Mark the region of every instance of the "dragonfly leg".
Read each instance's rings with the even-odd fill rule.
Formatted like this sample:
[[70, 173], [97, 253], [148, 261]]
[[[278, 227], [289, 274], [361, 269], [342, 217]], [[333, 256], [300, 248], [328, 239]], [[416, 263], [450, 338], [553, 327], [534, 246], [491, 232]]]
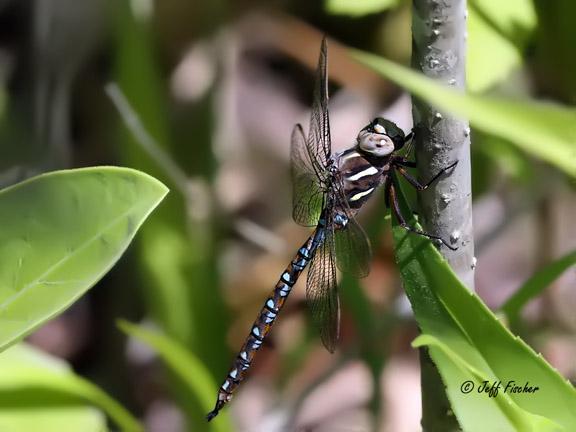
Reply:
[[404, 217], [401, 212], [394, 184], [390, 183], [387, 191], [388, 198], [392, 205], [392, 211], [397, 219], [399, 224], [405, 229], [415, 234], [420, 235], [427, 238], [440, 241], [447, 247], [452, 250], [457, 250], [458, 248], [451, 245], [444, 240], [440, 237], [412, 227], [407, 223]]
[[400, 173], [413, 187], [420, 191], [425, 190], [443, 174], [449, 170], [457, 165], [458, 161], [453, 162], [453, 163], [439, 171], [431, 180], [424, 184], [421, 183], [409, 173], [406, 170], [403, 166], [411, 167], [415, 167], [415, 162], [409, 161], [397, 161], [397, 165], [394, 166], [394, 169]]
[[413, 127], [412, 130], [405, 136], [404, 143], [406, 143], [413, 139], [415, 135], [415, 130]]
[[385, 204], [386, 208], [391, 208], [390, 203], [390, 188], [392, 184], [392, 180], [391, 176], [387, 176], [386, 180], [385, 181], [384, 187], [385, 195], [384, 193]]
[[416, 162], [404, 157], [397, 157], [399, 158], [394, 158], [394, 168], [398, 168], [396, 167], [401, 166], [412, 168], [416, 168], [417, 166]]

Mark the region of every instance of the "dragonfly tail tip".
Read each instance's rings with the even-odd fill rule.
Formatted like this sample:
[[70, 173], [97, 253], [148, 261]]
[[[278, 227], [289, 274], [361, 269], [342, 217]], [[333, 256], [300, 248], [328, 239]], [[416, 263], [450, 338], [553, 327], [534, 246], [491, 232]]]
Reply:
[[216, 409], [215, 409], [211, 411], [206, 415], [206, 420], [209, 422], [215, 417], [217, 416], [219, 411]]
[[209, 412], [206, 416], [206, 420], [209, 422], [218, 415], [219, 412], [225, 404], [225, 401], [224, 401], [219, 398], [217, 401], [215, 406], [213, 410]]

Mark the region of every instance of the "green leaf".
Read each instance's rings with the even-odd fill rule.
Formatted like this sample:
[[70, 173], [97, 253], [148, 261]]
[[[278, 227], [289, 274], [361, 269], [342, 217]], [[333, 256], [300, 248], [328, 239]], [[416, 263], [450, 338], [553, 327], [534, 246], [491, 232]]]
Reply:
[[[117, 325], [124, 332], [151, 347], [155, 350], [170, 369], [186, 386], [190, 392], [200, 405], [202, 410], [207, 413], [213, 408], [217, 394], [217, 387], [205, 365], [189, 351], [166, 335], [137, 326], [121, 319]], [[215, 420], [205, 426], [206, 430], [217, 432], [224, 432], [232, 429], [227, 413], [223, 410]]]
[[325, 0], [325, 8], [328, 14], [345, 15], [356, 17], [364, 16], [365, 15], [378, 13], [390, 8], [397, 6], [399, 4], [399, 0]]
[[155, 179], [139, 171], [116, 167], [97, 167], [44, 174], [0, 191], [0, 263], [0, 350], [4, 349], [67, 308], [101, 278], [117, 261], [128, 246], [141, 224], [167, 193], [166, 187]]
[[485, 22], [489, 23], [492, 28], [504, 37], [515, 44], [519, 49], [524, 49], [529, 41], [531, 35], [537, 24], [537, 18], [533, 3], [533, 0], [509, 0], [505, 1], [497, 0], [471, 0], [469, 10], [482, 17]]
[[[429, 240], [407, 232], [394, 221], [393, 235], [396, 246], [396, 257], [405, 289], [414, 311], [415, 316], [423, 334], [438, 342], [429, 352], [439, 370], [447, 389], [447, 393], [460, 423], [467, 430], [517, 430], [509, 426], [526, 423], [532, 425], [541, 421], [541, 417], [559, 425], [567, 431], [576, 430], [576, 390], [526, 344], [504, 327], [475, 294], [467, 290]], [[462, 380], [480, 378], [506, 383], [513, 380], [522, 387], [526, 382], [540, 389], [534, 393], [506, 394], [520, 409], [530, 414], [521, 419], [513, 418], [518, 411], [506, 411], [499, 403], [495, 404], [486, 397], [475, 397], [473, 402], [458, 394]], [[401, 196], [404, 213], [408, 214], [405, 199]], [[461, 370], [457, 376], [451, 363], [455, 363]], [[440, 343], [446, 349], [437, 349]], [[478, 417], [478, 413], [482, 413], [482, 422]], [[468, 365], [463, 370], [462, 364]]]
[[531, 0], [512, 0], [504, 2], [497, 0], [474, 0], [469, 3], [468, 14], [468, 50], [466, 56], [466, 64], [467, 88], [473, 92], [481, 92], [504, 80], [511, 72], [522, 64], [523, 59], [522, 55], [536, 26], [536, 15]]
[[135, 418], [113, 399], [93, 384], [74, 374], [68, 364], [26, 344], [20, 344], [10, 348], [0, 356], [0, 430], [29, 431], [74, 431], [93, 432], [106, 430], [106, 421], [102, 411], [106, 412], [123, 431], [141, 431], [142, 427]]
[[476, 93], [484, 91], [507, 78], [512, 71], [522, 64], [522, 55], [515, 45], [492, 27], [472, 6], [469, 10], [467, 26], [468, 26], [468, 51], [466, 57], [466, 73], [468, 90]]
[[525, 151], [552, 164], [572, 177], [576, 177], [576, 109], [548, 103], [544, 103], [531, 100], [518, 100], [461, 93], [441, 85], [410, 69], [396, 64], [374, 55], [359, 51], [353, 50], [351, 54], [360, 61], [417, 96], [427, 101], [438, 108], [466, 117], [472, 125], [485, 132], [508, 140]]
[[531, 413], [519, 407], [501, 387], [493, 396], [480, 390], [484, 383], [491, 383], [486, 387], [490, 388], [491, 384], [498, 381], [476, 369], [435, 337], [427, 335], [421, 335], [413, 341], [412, 346], [416, 348], [428, 346], [433, 358], [442, 372], [442, 376], [445, 381], [449, 398], [460, 422], [463, 430], [482, 432], [486, 430], [511, 431], [528, 431], [549, 432], [563, 430], [560, 426], [545, 418]]
[[31, 431], [54, 432], [71, 431], [94, 432], [101, 432], [108, 431], [106, 424], [106, 418], [97, 410], [93, 408], [84, 406], [76, 406], [71, 404], [67, 405], [46, 406], [44, 407], [39, 406], [29, 409], [16, 408], [10, 407], [4, 408], [0, 408], [0, 430], [5, 431]]
[[576, 263], [576, 249], [548, 265], [530, 278], [505, 302], [501, 309], [508, 317], [509, 321], [515, 321], [520, 311], [529, 301], [537, 296], [567, 269]]

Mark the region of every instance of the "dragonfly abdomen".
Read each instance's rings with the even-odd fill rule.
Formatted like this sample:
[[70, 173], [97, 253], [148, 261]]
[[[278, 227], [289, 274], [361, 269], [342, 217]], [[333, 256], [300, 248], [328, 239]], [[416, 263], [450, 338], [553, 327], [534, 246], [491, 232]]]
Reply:
[[209, 421], [216, 416], [222, 407], [231, 400], [233, 393], [244, 378], [251, 364], [253, 358], [269, 332], [293, 287], [304, 269], [310, 261], [319, 245], [323, 242], [325, 236], [323, 220], [318, 228], [301, 247], [294, 258], [281, 275], [272, 294], [265, 302], [249, 334], [234, 361], [228, 375], [219, 389], [215, 409], [206, 415]]

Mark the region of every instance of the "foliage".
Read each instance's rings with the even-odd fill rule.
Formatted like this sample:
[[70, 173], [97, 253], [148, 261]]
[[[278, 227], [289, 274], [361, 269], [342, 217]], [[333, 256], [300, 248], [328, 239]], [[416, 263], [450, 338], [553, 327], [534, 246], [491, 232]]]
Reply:
[[[206, 413], [213, 408], [217, 387], [208, 370], [194, 354], [166, 335], [137, 326], [125, 321], [120, 321], [118, 325], [125, 333], [148, 345], [156, 351], [170, 369], [180, 381], [185, 384], [191, 397], [195, 399]], [[211, 431], [220, 432], [230, 430], [231, 426], [226, 412], [222, 412], [217, 422], [209, 423], [204, 427]]]
[[[191, 170], [199, 177], [184, 180], [183, 186], [176, 182], [174, 172], [166, 169], [145, 151], [141, 142], [122, 126], [119, 130], [118, 139], [122, 163], [151, 173], [174, 187], [178, 193], [172, 194], [144, 228], [139, 246], [140, 270], [143, 275], [143, 294], [147, 310], [155, 321], [167, 335], [191, 350], [206, 365], [214, 376], [224, 373], [228, 365], [225, 333], [227, 318], [219, 288], [219, 273], [217, 269], [218, 240], [214, 232], [215, 219], [207, 217], [195, 217], [195, 208], [205, 206], [210, 208], [210, 193], [192, 195], [193, 186], [205, 187], [212, 175], [213, 155], [209, 145], [195, 145], [195, 150], [180, 158], [177, 152], [189, 145], [188, 141], [179, 146], [172, 142], [171, 129], [178, 126], [170, 121], [163, 93], [165, 85], [159, 71], [153, 43], [151, 23], [138, 17], [125, 1], [114, 4], [115, 32], [118, 49], [114, 64], [115, 76], [122, 91], [153, 141], [154, 149], [168, 159], [177, 160], [180, 170], [185, 173]], [[211, 101], [209, 100], [186, 120], [187, 127], [194, 130], [193, 143], [209, 143], [211, 139]], [[189, 398], [187, 390], [178, 379], [173, 379], [173, 392], [184, 410], [191, 427], [202, 428], [205, 424], [205, 410]]]
[[[573, 430], [576, 426], [576, 414], [573, 409], [576, 404], [576, 390], [538, 355], [520, 339], [511, 334], [475, 294], [470, 292], [458, 279], [430, 241], [407, 232], [394, 221], [393, 233], [396, 246], [396, 257], [404, 286], [422, 333], [414, 342], [414, 347], [427, 346], [432, 357], [441, 374], [452, 406], [461, 426], [467, 431], [497, 430], [502, 431], [531, 430]], [[505, 393], [502, 387], [496, 397], [490, 397], [485, 393], [478, 393], [478, 387], [484, 381], [501, 382], [503, 386], [512, 381], [521, 387], [528, 381], [529, 385], [540, 387], [536, 392], [519, 394]], [[466, 393], [461, 387], [467, 381], [473, 382], [473, 391]]]
[[483, 96], [471, 94], [462, 94], [451, 89], [440, 85], [411, 70], [375, 56], [355, 51], [355, 57], [384, 76], [404, 87], [415, 95], [424, 99], [437, 107], [468, 118], [471, 124], [485, 132], [508, 140], [525, 151], [546, 161], [563, 170], [570, 176], [576, 176], [576, 159], [574, 155], [574, 143], [576, 139], [576, 110], [556, 104], [489, 96]]
[[357, 0], [352, 2], [345, 0], [326, 0], [325, 6], [328, 13], [340, 15], [347, 15], [355, 17], [381, 12], [387, 9], [398, 5], [399, 0]]
[[44, 174], [0, 191], [0, 218], [3, 228], [0, 234], [0, 257], [3, 264], [0, 273], [0, 349], [5, 349], [54, 316], [62, 312], [99, 280], [117, 261], [128, 246], [141, 224], [167, 193], [165, 186], [148, 175], [130, 169], [114, 167], [97, 167]]
[[70, 367], [64, 362], [26, 344], [19, 344], [9, 349], [0, 356], [0, 430], [31, 431], [37, 430], [51, 431], [75, 430], [89, 432], [100, 432], [107, 429], [103, 412], [108, 414], [122, 431], [135, 432], [143, 430], [139, 422], [120, 405], [103, 391], [90, 382], [73, 373]]
[[[305, 64], [304, 43], [314, 47], [316, 35], [294, 20], [260, 15], [249, 22], [267, 21], [267, 50], [276, 56], [261, 56], [240, 24], [251, 5], [236, 9], [222, 2], [152, 2], [123, 0], [106, 3], [108, 14], [77, 20], [71, 2], [0, 2], [3, 31], [0, 37], [0, 98], [1, 184], [7, 184], [64, 165], [55, 163], [60, 137], [70, 136], [68, 164], [79, 165], [115, 162], [150, 173], [175, 190], [142, 227], [132, 260], [121, 260], [112, 278], [105, 278], [97, 291], [86, 302], [97, 311], [90, 317], [93, 334], [108, 341], [122, 335], [111, 325], [118, 314], [153, 320], [158, 333], [123, 322], [120, 326], [128, 335], [151, 346], [166, 365], [168, 379], [157, 387], [153, 371], [154, 394], [147, 399], [125, 385], [102, 353], [115, 352], [116, 358], [124, 358], [124, 339], [111, 350], [96, 342], [71, 361], [78, 370], [27, 345], [12, 346], [36, 328], [65, 311], [116, 263], [145, 219], [165, 195], [165, 186], [147, 175], [129, 169], [108, 167], [48, 173], [0, 191], [0, 352], [0, 430], [105, 430], [107, 415], [123, 431], [143, 428], [121, 405], [80, 375], [87, 376], [147, 417], [152, 400], [165, 402], [167, 392], [179, 403], [190, 430], [229, 430], [233, 426], [227, 409], [207, 427], [203, 417], [214, 402], [216, 387], [230, 361], [229, 340], [237, 336], [231, 322], [243, 322], [252, 311], [243, 303], [232, 312], [225, 303], [228, 285], [238, 288], [229, 304], [246, 295], [227, 267], [230, 249], [256, 261], [264, 254], [234, 228], [239, 215], [275, 231], [290, 199], [264, 183], [282, 177], [286, 159], [268, 155], [252, 143], [245, 149], [235, 142], [228, 148], [266, 169], [251, 169], [258, 187], [235, 214], [226, 209], [219, 197], [228, 170], [214, 139], [231, 124], [238, 139], [251, 127], [241, 123], [253, 107], [242, 99], [231, 107], [240, 112], [233, 123], [226, 123], [230, 100], [246, 94], [245, 73], [253, 85], [264, 82], [266, 74], [255, 74], [255, 58], [275, 74], [290, 73], [300, 96], [310, 97], [301, 67], [295, 68], [286, 53]], [[354, 50], [354, 56], [386, 78], [440, 108], [471, 119], [472, 129], [474, 194], [531, 196], [523, 202], [529, 212], [540, 200], [536, 185], [554, 193], [567, 176], [576, 179], [576, 92], [573, 19], [576, 6], [572, 0], [468, 0], [467, 94], [436, 85], [405, 68], [377, 56]], [[401, 275], [423, 333], [412, 345], [429, 349], [447, 386], [455, 414], [465, 430], [574, 429], [574, 391], [543, 359], [505, 329], [477, 298], [464, 290], [430, 243], [394, 227]], [[375, 418], [383, 415], [379, 381], [400, 329], [409, 328], [392, 302], [374, 303], [390, 287], [344, 277], [340, 283], [345, 332], [355, 331], [353, 344], [344, 347], [341, 360], [361, 360], [370, 369], [375, 389], [369, 406]], [[382, 34], [408, 33], [411, 2], [398, 0], [326, 0], [320, 3], [282, 2], [283, 11], [317, 26], [315, 31], [365, 50], [382, 48]], [[521, 311], [575, 261], [574, 251], [539, 270], [501, 307], [511, 322], [522, 319]], [[174, 84], [179, 66], [192, 58], [190, 48], [204, 47], [215, 69], [203, 93], [182, 102]], [[153, 152], [121, 124], [101, 89], [110, 78], [117, 82], [153, 143]], [[462, 381], [527, 380], [542, 388], [528, 397], [502, 394], [495, 398], [459, 392]], [[276, 387], [285, 389], [308, 363], [316, 345], [308, 339], [306, 346], [294, 342], [278, 363], [286, 373], [275, 381]], [[392, 253], [385, 247], [376, 247], [381, 236], [384, 207], [372, 208], [370, 234], [380, 266]], [[335, 84], [347, 86], [356, 79], [335, 48], [331, 69]], [[63, 46], [44, 39], [51, 49], [39, 56], [36, 42], [54, 32], [65, 35]], [[371, 86], [381, 101], [397, 97], [394, 88]], [[102, 31], [92, 53], [85, 39], [92, 25]], [[195, 86], [203, 80], [206, 68], [198, 67], [187, 79]], [[271, 102], [269, 109], [285, 120], [289, 111]], [[85, 24], [87, 32], [70, 31], [67, 21]], [[254, 286], [261, 267], [252, 273], [241, 267]], [[276, 120], [265, 125], [276, 131], [284, 127]], [[46, 111], [46, 107], [58, 107], [63, 118]], [[393, 38], [403, 59], [410, 54]], [[127, 282], [139, 290], [118, 292]], [[293, 411], [309, 400], [302, 396]], [[286, 151], [287, 135], [278, 153]], [[172, 161], [175, 172], [160, 159]], [[277, 79], [273, 88], [286, 90]], [[33, 15], [40, 9], [53, 15]], [[72, 55], [78, 48], [86, 57]]]
[[501, 309], [507, 316], [510, 321], [517, 321], [519, 313], [528, 302], [539, 295], [558, 277], [567, 269], [576, 265], [576, 251], [572, 251], [551, 263], [536, 273], [519, 288], [504, 304]]

